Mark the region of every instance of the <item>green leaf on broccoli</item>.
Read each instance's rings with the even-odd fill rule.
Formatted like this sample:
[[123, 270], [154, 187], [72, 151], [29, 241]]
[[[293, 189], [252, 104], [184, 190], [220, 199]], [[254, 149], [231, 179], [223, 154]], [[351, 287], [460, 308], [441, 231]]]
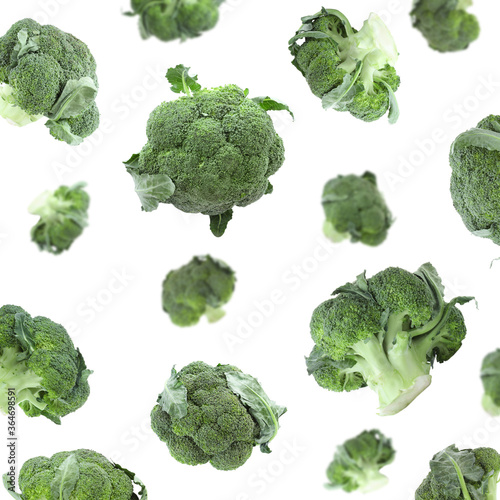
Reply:
[[198, 82], [197, 84], [198, 77], [197, 75], [191, 76], [189, 74], [190, 67], [186, 67], [182, 64], [178, 64], [175, 68], [171, 68], [167, 70], [166, 76], [167, 80], [171, 83], [171, 90], [176, 93], [184, 93], [189, 96], [191, 95], [191, 92], [195, 92], [199, 91], [202, 87]]
[[71, 495], [75, 488], [80, 476], [80, 468], [75, 456], [76, 455], [69, 455], [56, 470], [54, 478], [52, 481], [51, 486], [52, 498], [59, 500], [70, 500]]
[[174, 366], [171, 371], [171, 375], [165, 384], [164, 389], [158, 398], [158, 402], [164, 411], [174, 418], [183, 418], [187, 413], [187, 389], [180, 379]]

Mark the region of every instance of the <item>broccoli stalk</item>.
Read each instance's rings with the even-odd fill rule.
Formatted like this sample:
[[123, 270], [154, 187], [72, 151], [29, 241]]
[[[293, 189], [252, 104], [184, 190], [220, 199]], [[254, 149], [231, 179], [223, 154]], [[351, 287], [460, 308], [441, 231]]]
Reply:
[[484, 394], [482, 400], [483, 409], [492, 416], [500, 416], [500, 349], [498, 349], [485, 356], [482, 363], [480, 376], [484, 389]]

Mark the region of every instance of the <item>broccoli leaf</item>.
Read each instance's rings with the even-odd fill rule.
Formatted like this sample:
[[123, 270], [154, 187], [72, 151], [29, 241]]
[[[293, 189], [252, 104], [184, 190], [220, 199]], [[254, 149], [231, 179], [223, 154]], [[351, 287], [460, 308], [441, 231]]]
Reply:
[[500, 151], [500, 133], [485, 129], [473, 128], [459, 135], [452, 144], [451, 151], [452, 156], [457, 150], [471, 146], [485, 148], [491, 151]]
[[179, 378], [179, 375], [173, 366], [170, 377], [165, 384], [164, 391], [159, 395], [158, 402], [164, 411], [168, 413], [171, 417], [178, 418], [183, 418], [187, 413], [187, 389]]
[[294, 114], [286, 104], [280, 102], [273, 99], [268, 96], [264, 97], [265, 96], [260, 96], [250, 99], [254, 102], [260, 106], [265, 112], [272, 110], [280, 111], [283, 110], [288, 111], [293, 120], [294, 118]]
[[191, 76], [189, 74], [190, 67], [186, 67], [183, 65], [178, 65], [174, 68], [171, 68], [167, 71], [166, 76], [167, 80], [172, 84], [171, 90], [176, 93], [184, 93], [189, 96], [191, 95], [191, 91], [195, 92], [200, 90], [202, 87], [198, 82], [197, 84], [198, 77], [197, 75]]
[[360, 60], [357, 64], [356, 70], [354, 74], [349, 73], [344, 76], [342, 84], [323, 95], [322, 100], [322, 105], [325, 110], [332, 108], [339, 111], [346, 111], [348, 106], [352, 101], [357, 92], [356, 84], [361, 72], [363, 64]]
[[341, 293], [351, 293], [359, 295], [364, 298], [370, 301], [376, 301], [372, 295], [369, 290], [368, 283], [366, 277], [366, 270], [362, 274], [358, 275], [354, 283], [349, 283], [336, 289], [331, 295], [335, 295]]
[[270, 453], [271, 451], [268, 444], [277, 434], [279, 427], [278, 419], [288, 410], [278, 405], [274, 402], [270, 400], [258, 381], [254, 377], [240, 372], [233, 371], [224, 373], [230, 390], [237, 395], [245, 406], [247, 406], [250, 413], [256, 420], [260, 427], [260, 434], [255, 443], [262, 445], [259, 447], [263, 453]]
[[67, 457], [62, 464], [58, 467], [55, 473], [55, 476], [51, 483], [51, 488], [52, 498], [55, 500], [69, 500], [79, 478], [80, 474], [80, 470], [79, 465], [74, 454]]
[[22, 496], [16, 492], [11, 489], [10, 490], [11, 486], [9, 483], [10, 479], [8, 475], [4, 474], [2, 477], [4, 486], [9, 494], [15, 499], [18, 500], [23, 500]]
[[23, 56], [29, 53], [36, 52], [39, 50], [38, 42], [40, 38], [37, 36], [33, 37], [29, 37], [27, 29], [23, 28], [18, 32], [17, 36], [18, 40], [14, 47], [11, 57], [11, 62], [15, 67], [15, 63]]
[[16, 313], [15, 316], [14, 333], [16, 338], [20, 343], [24, 351], [29, 354], [33, 353], [35, 347], [34, 342], [32, 335], [29, 331], [25, 326], [25, 323], [27, 316], [25, 313]]
[[232, 219], [233, 212], [231, 208], [225, 212], [221, 214], [213, 215], [210, 216], [210, 229], [213, 235], [217, 237], [221, 237], [224, 233], [230, 220]]
[[131, 480], [136, 485], [141, 487], [141, 490], [139, 492], [140, 497], [134, 492], [130, 500], [148, 500], [147, 490], [145, 484], [138, 478], [136, 474], [125, 468], [119, 465], [120, 464], [113, 463], [113, 466], [117, 469], [125, 473]]
[[82, 114], [93, 102], [97, 94], [98, 90], [93, 80], [89, 77], [83, 77], [78, 80], [68, 80], [61, 94], [53, 106], [48, 116], [51, 120], [57, 121]]
[[77, 146], [83, 142], [83, 138], [72, 133], [71, 128], [67, 120], [61, 120], [57, 121], [53, 120], [48, 120], [45, 124], [46, 127], [48, 127], [52, 136], [59, 140], [63, 141], [72, 146]]
[[395, 124], [398, 120], [400, 115], [400, 111], [398, 103], [395, 94], [393, 90], [389, 84], [383, 80], [379, 81], [384, 85], [387, 90], [389, 99], [389, 110], [388, 119], [390, 124]]
[[327, 368], [331, 368], [343, 370], [352, 367], [355, 363], [355, 361], [349, 359], [343, 360], [334, 360], [318, 347], [316, 345], [309, 356], [310, 357], [305, 357], [307, 370], [309, 376], [321, 369]]

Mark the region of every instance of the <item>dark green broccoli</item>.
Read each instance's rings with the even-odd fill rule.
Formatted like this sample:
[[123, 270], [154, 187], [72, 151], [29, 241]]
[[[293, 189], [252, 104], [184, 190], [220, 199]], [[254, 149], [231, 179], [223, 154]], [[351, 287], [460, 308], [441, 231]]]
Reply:
[[219, 18], [219, 5], [225, 0], [131, 0], [132, 12], [125, 12], [126, 16], [139, 16], [139, 30], [142, 38], [147, 39], [153, 35], [161, 41], [170, 41], [176, 39], [184, 40], [200, 36], [203, 32], [214, 28]]
[[500, 116], [491, 115], [480, 121], [476, 128], [471, 129], [459, 135], [452, 144], [449, 158], [452, 171], [450, 189], [454, 206], [468, 230], [475, 236], [491, 239], [495, 244], [500, 245]]
[[4, 475], [4, 484], [10, 494], [17, 500], [140, 500], [147, 500], [147, 491], [145, 486], [139, 478], [132, 472], [110, 461], [102, 455], [94, 451], [86, 449], [80, 449], [75, 451], [55, 453], [51, 458], [41, 456], [30, 459], [23, 464], [19, 476], [19, 486], [21, 494], [16, 493], [11, 484], [11, 479], [8, 474]]
[[191, 326], [197, 324], [202, 316], [206, 315], [209, 322], [216, 322], [224, 316], [225, 312], [221, 308], [230, 300], [234, 290], [236, 278], [233, 270], [223, 262], [208, 256], [195, 257], [187, 264], [176, 270], [170, 271], [163, 282], [162, 303], [164, 311], [168, 313], [173, 323], [179, 326]]
[[327, 477], [329, 482], [326, 486], [330, 489], [342, 488], [345, 492], [359, 491], [364, 493], [373, 491], [388, 484], [388, 478], [379, 472], [381, 468], [393, 462], [395, 455], [395, 451], [392, 446], [391, 440], [387, 438], [378, 430], [364, 431], [357, 436], [345, 441], [342, 445], [337, 447], [334, 457], [327, 470]]
[[80, 408], [86, 401], [90, 393], [88, 378], [92, 371], [88, 370], [80, 351], [75, 347], [64, 327], [44, 317], [32, 317], [20, 307], [11, 305], [0, 307], [0, 411], [7, 413], [9, 387], [16, 391], [16, 402], [28, 417], [44, 416], [60, 425], [60, 418]]
[[270, 400], [256, 379], [243, 373], [236, 367], [229, 365], [210, 366], [202, 362], [193, 362], [177, 373], [173, 368], [171, 375], [158, 399], [158, 403], [153, 409], [151, 415], [152, 430], [166, 443], [172, 456], [179, 462], [189, 465], [197, 465], [209, 462], [215, 468], [221, 470], [233, 470], [243, 465], [251, 455], [254, 446], [259, 445], [262, 452], [271, 453], [268, 444], [277, 434], [279, 427], [279, 418], [286, 412], [286, 408], [280, 407]]
[[413, 9], [411, 12], [413, 26], [419, 30], [426, 39], [430, 47], [435, 50], [442, 52], [458, 51], [466, 49], [470, 43], [476, 40], [480, 33], [480, 27], [477, 18], [464, 10], [472, 5], [472, 0], [414, 0]]
[[276, 132], [267, 110], [289, 110], [286, 106], [267, 97], [247, 98], [247, 92], [234, 85], [229, 85], [212, 89], [204, 89], [196, 82], [197, 78], [188, 75], [189, 68], [179, 65], [166, 73], [174, 92], [183, 92], [187, 94], [174, 101], [164, 102], [151, 113], [147, 125], [148, 142], [139, 154], [135, 154], [125, 163], [127, 170], [133, 177], [144, 211], [154, 211], [160, 203], [170, 203], [180, 210], [190, 213], [201, 213], [210, 216], [210, 229], [215, 236], [222, 236], [231, 217], [233, 206], [245, 207], [273, 190], [268, 178], [281, 167], [284, 161], [283, 141]]
[[485, 356], [483, 360], [480, 374], [484, 390], [484, 394], [482, 402], [483, 407], [486, 412], [493, 416], [500, 416], [500, 349], [498, 349]]
[[322, 203], [326, 218], [323, 229], [326, 237], [336, 243], [350, 237], [352, 242], [360, 241], [367, 245], [376, 246], [382, 243], [386, 238], [388, 230], [392, 223], [392, 216], [381, 193], [377, 187], [376, 176], [370, 172], [365, 172], [361, 177], [353, 174], [345, 176], [341, 175], [328, 181], [323, 190]]
[[98, 87], [95, 61], [87, 46], [71, 34], [66, 33], [53, 26], [43, 26], [30, 19], [24, 19], [15, 23], [0, 40], [0, 82], [5, 84], [0, 90], [0, 115], [15, 125], [22, 126], [37, 120], [43, 116], [49, 118], [46, 125], [54, 137], [71, 145], [78, 145], [99, 127], [99, 113], [95, 104]]
[[430, 370], [436, 360], [441, 363], [450, 359], [459, 349], [466, 334], [466, 329], [463, 316], [455, 305], [469, 302], [473, 297], [456, 297], [447, 304], [443, 298], [444, 288], [437, 272], [431, 264], [423, 264], [416, 273], [411, 273], [399, 268], [390, 267], [367, 279], [364, 273], [358, 276], [356, 282], [346, 284], [333, 292], [334, 297], [319, 305], [313, 313], [310, 326], [312, 337], [316, 345], [306, 360], [309, 374], [313, 374], [318, 384], [326, 389], [338, 392], [355, 390], [367, 385], [379, 395], [380, 415], [394, 415], [406, 407], [431, 384]]
[[334, 108], [338, 111], [348, 111], [355, 117], [367, 122], [378, 120], [389, 111], [389, 121], [394, 124], [400, 115], [394, 92], [399, 88], [400, 80], [393, 67], [398, 57], [397, 49], [391, 34], [379, 16], [372, 13], [359, 31], [352, 28], [347, 18], [340, 11], [323, 8], [319, 13], [302, 18], [302, 25], [289, 43], [289, 49], [294, 58], [292, 63], [304, 76], [313, 94], [321, 98], [324, 109]]
[[40, 216], [40, 221], [31, 229], [31, 237], [41, 250], [45, 250], [54, 254], [58, 254], [69, 249], [72, 244], [82, 233], [87, 224], [87, 215], [90, 199], [84, 188], [86, 183], [78, 183], [71, 187], [63, 186], [52, 192], [47, 190], [33, 201], [29, 208], [29, 213]]
[[436, 454], [430, 462], [430, 472], [415, 492], [415, 500], [496, 500], [497, 484], [500, 477], [500, 456], [493, 448], [482, 448], [459, 450], [456, 446], [452, 445]]

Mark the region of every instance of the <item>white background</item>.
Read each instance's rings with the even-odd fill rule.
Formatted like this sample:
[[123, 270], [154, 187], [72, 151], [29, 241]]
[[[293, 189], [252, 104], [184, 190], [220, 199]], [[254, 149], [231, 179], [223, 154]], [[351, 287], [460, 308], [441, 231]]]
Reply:
[[[465, 447], [487, 445], [500, 448], [500, 421], [492, 419], [481, 409], [480, 363], [484, 355], [498, 346], [498, 287], [500, 264], [489, 265], [500, 253], [494, 243], [470, 235], [453, 208], [449, 193], [448, 149], [454, 137], [491, 113], [499, 113], [500, 73], [498, 66], [498, 5], [480, 1], [473, 9], [482, 24], [481, 37], [466, 51], [449, 55], [433, 52], [409, 21], [410, 0], [340, 0], [324, 7], [340, 9], [358, 29], [372, 9], [383, 16], [394, 36], [401, 56], [397, 68], [402, 82], [397, 94], [401, 110], [400, 122], [390, 127], [385, 118], [368, 124], [334, 111], [325, 112], [299, 72], [291, 65], [287, 42], [300, 25], [300, 17], [318, 12], [322, 4], [304, 0], [229, 0], [221, 6], [222, 17], [216, 29], [185, 43], [140, 40], [136, 20], [120, 15], [129, 8], [125, 1], [69, 0], [25, 0], [2, 9], [0, 33], [25, 16], [73, 33], [89, 45], [98, 63], [102, 129], [76, 149], [53, 140], [42, 121], [21, 130], [1, 121], [2, 179], [0, 186], [0, 255], [2, 262], [0, 302], [21, 305], [33, 315], [45, 315], [67, 327], [94, 373], [90, 379], [92, 394], [84, 408], [64, 418], [60, 428], [44, 418], [29, 419], [19, 411], [19, 460], [84, 447], [95, 449], [138, 473], [148, 486], [151, 499], [259, 500], [281, 498], [360, 498], [359, 494], [324, 490], [325, 472], [336, 445], [366, 429], [378, 428], [393, 439], [398, 458], [383, 471], [390, 477], [390, 486], [370, 495], [370, 499], [409, 500], [426, 473], [431, 455], [452, 443]], [[187, 215], [166, 204], [153, 213], [142, 212], [129, 175], [121, 163], [144, 146], [147, 116], [161, 101], [175, 98], [163, 76], [168, 68], [180, 63], [190, 66], [204, 87], [233, 83], [250, 89], [250, 96], [269, 95], [289, 104], [296, 116], [294, 123], [283, 113], [272, 116], [286, 145], [286, 163], [272, 179], [274, 193], [235, 213], [226, 234], [218, 240], [210, 234], [208, 216]], [[308, 326], [312, 310], [336, 288], [366, 269], [369, 276], [392, 264], [411, 270], [430, 260], [445, 279], [448, 299], [457, 294], [475, 295], [480, 307], [462, 306], [469, 332], [462, 349], [446, 364], [435, 367], [433, 385], [408, 408], [393, 418], [376, 416], [377, 397], [368, 389], [338, 395], [320, 388], [306, 373], [303, 357], [312, 347]], [[289, 408], [269, 456], [255, 451], [247, 463], [235, 472], [219, 472], [208, 465], [192, 467], [177, 463], [149, 428], [149, 413], [174, 363], [179, 368], [194, 360], [234, 364], [258, 378], [271, 398]], [[321, 233], [323, 218], [320, 196], [325, 181], [339, 174], [362, 173], [367, 169], [374, 171], [396, 220], [385, 243], [376, 249], [349, 243], [329, 245]], [[172, 325], [160, 305], [161, 284], [166, 272], [189, 261], [193, 255], [208, 253], [224, 260], [237, 271], [238, 285], [222, 322], [181, 329]], [[86, 180], [91, 197], [90, 225], [68, 253], [58, 256], [39, 252], [28, 235], [37, 218], [28, 214], [27, 206], [41, 191]]]

